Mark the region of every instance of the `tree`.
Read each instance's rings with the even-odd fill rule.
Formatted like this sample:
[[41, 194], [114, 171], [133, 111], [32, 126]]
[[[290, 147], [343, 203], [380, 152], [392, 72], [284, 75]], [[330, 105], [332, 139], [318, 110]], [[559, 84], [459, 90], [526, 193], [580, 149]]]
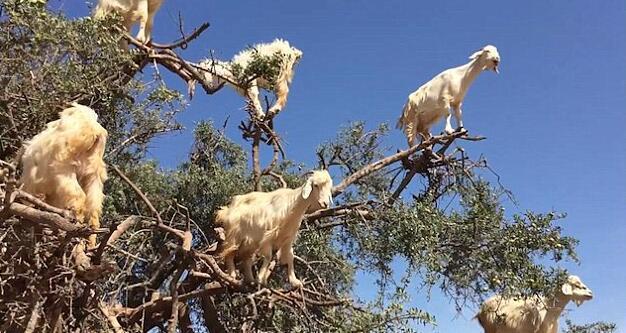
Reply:
[[[198, 124], [189, 158], [171, 171], [145, 158], [146, 145], [157, 136], [181, 129], [174, 117], [184, 109], [184, 95], [167, 87], [156, 71], [153, 76], [138, 73], [154, 61], [187, 82], [190, 96], [198, 83], [206, 93], [215, 94], [220, 88], [202, 80], [201, 69], [177, 55], [176, 48], [192, 43], [208, 27], [207, 23], [173, 44], [147, 46], [120, 32], [118, 20], [69, 19], [47, 9], [44, 0], [3, 0], [0, 27], [0, 158], [2, 166], [0, 193], [0, 331], [8, 331], [149, 331], [217, 332], [234, 331], [416, 331], [420, 324], [434, 323], [434, 316], [420, 309], [405, 307], [413, 292], [407, 289], [411, 281], [419, 281], [427, 291], [438, 287], [461, 308], [495, 292], [513, 295], [529, 295], [554, 290], [566, 273], [557, 268], [538, 264], [538, 258], [576, 260], [575, 239], [564, 235], [557, 223], [563, 214], [531, 212], [507, 216], [502, 206], [509, 193], [498, 184], [492, 185], [486, 160], [474, 160], [460, 148], [452, 149], [452, 143], [482, 140], [463, 131], [433, 137], [410, 149], [390, 153], [382, 144], [388, 129], [385, 123], [370, 130], [362, 121], [346, 125], [334, 139], [318, 146], [319, 165], [329, 168], [339, 181], [333, 190], [337, 205], [308, 215], [296, 246], [298, 276], [304, 277], [306, 284], [302, 290], [285, 289], [282, 268], [277, 266], [268, 287], [249, 286], [224, 274], [215, 255], [221, 236], [213, 221], [214, 212], [234, 195], [257, 189], [270, 190], [283, 186], [298, 187], [302, 182], [298, 161], [285, 160], [279, 134], [272, 127], [280, 118], [258, 119], [253, 111], [239, 127], [252, 147], [250, 157], [209, 120]], [[101, 230], [92, 230], [73, 221], [70, 214], [54, 210], [15, 187], [19, 171], [15, 157], [22, 143], [38, 132], [72, 100], [94, 107], [110, 134], [106, 158], [111, 176], [104, 189], [107, 195]], [[351, 294], [357, 269], [377, 275], [379, 297], [370, 303], [352, 299]], [[235, 84], [245, 87], [252, 77], [272, 74], [279, 57], [258, 57], [247, 71], [238, 71]], [[100, 248], [88, 254], [88, 269], [77, 265], [73, 247], [91, 233], [99, 233]], [[391, 264], [395, 257], [407, 263], [401, 279], [394, 279]], [[128, 39], [135, 52], [125, 53], [117, 47], [120, 38]], [[272, 155], [270, 163], [262, 168], [259, 155], [269, 149]], [[34, 207], [30, 215], [17, 208], [27, 205]]]

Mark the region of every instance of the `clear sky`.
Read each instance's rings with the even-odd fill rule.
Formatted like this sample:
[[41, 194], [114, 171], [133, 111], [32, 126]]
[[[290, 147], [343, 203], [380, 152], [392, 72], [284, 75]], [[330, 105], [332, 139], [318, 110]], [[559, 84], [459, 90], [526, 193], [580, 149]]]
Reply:
[[[211, 22], [211, 28], [183, 53], [186, 58], [198, 61], [214, 49], [217, 57], [227, 59], [248, 44], [284, 37], [305, 53], [297, 69], [286, 110], [277, 118], [276, 127], [286, 141], [288, 158], [314, 163], [316, 145], [333, 137], [342, 124], [363, 119], [372, 127], [381, 122], [395, 123], [408, 94], [442, 70], [465, 63], [472, 52], [486, 44], [497, 45], [501, 56], [500, 75], [486, 71], [476, 80], [464, 102], [464, 123], [471, 133], [487, 136], [486, 141], [462, 143], [473, 156], [483, 153], [501, 177], [504, 184], [515, 193], [520, 209], [567, 211], [568, 217], [560, 222], [566, 233], [582, 241], [578, 249], [582, 265], [566, 264], [567, 268], [581, 277], [594, 292], [595, 299], [578, 308], [571, 304], [569, 317], [576, 322], [607, 320], [618, 323], [621, 332], [626, 332], [626, 109], [626, 9], [624, 0], [582, 1], [375, 1], [353, 0], [288, 1], [284, 0], [257, 1], [167, 0], [156, 17], [155, 41], [168, 42], [178, 37], [178, 12], [184, 19], [187, 31], [205, 21]], [[151, 157], [160, 160], [165, 167], [172, 167], [185, 157], [190, 145], [193, 123], [202, 119], [213, 119], [219, 124], [230, 115], [228, 133], [239, 140], [236, 126], [244, 116], [241, 98], [229, 89], [207, 97], [200, 88], [188, 108], [178, 119], [188, 127], [183, 133], [161, 139], [154, 143]], [[430, 301], [415, 291], [414, 303], [436, 315], [439, 321], [438, 332], [480, 332], [478, 324], [471, 319], [476, 309], [466, 309], [459, 317], [448, 302], [435, 292]], [[89, 6], [80, 0], [54, 0], [50, 4], [72, 16], [85, 16]], [[387, 142], [390, 147], [405, 147], [405, 141], [395, 129]], [[358, 294], [367, 297], [369, 278], [363, 275], [357, 288]], [[184, 90], [179, 78], [166, 76], [167, 83]]]

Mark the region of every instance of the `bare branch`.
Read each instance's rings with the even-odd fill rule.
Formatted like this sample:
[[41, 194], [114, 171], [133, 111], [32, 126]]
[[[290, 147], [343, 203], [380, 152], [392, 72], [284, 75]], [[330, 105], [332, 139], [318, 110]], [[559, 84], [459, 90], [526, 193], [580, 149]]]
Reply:
[[153, 48], [160, 49], [167, 49], [171, 50], [179, 47], [183, 49], [187, 48], [188, 43], [200, 36], [204, 31], [210, 27], [210, 24], [207, 22], [205, 22], [197, 28], [188, 36], [183, 38], [179, 41], [172, 43], [163, 45], [152, 42], [151, 45]]
[[464, 128], [463, 130], [449, 134], [434, 136], [423, 142], [410, 148], [374, 162], [366, 166], [344, 179], [341, 183], [334, 187], [332, 192], [334, 197], [340, 194], [350, 185], [362, 178], [389, 165], [399, 161], [418, 151], [430, 148], [430, 151], [435, 144], [450, 141], [451, 141], [457, 138], [463, 138], [469, 140], [481, 140], [485, 138], [471, 138], [467, 137], [467, 132]]

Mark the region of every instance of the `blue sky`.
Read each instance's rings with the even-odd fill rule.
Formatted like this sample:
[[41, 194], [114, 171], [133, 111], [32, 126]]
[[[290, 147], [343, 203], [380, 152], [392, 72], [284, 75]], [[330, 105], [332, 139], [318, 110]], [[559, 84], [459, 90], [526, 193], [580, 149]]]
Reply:
[[[520, 208], [541, 211], [555, 210], [569, 213], [561, 223], [566, 233], [579, 239], [580, 266], [566, 264], [567, 268], [579, 275], [594, 291], [595, 299], [572, 311], [568, 316], [579, 323], [605, 319], [616, 322], [626, 332], [626, 220], [626, 83], [626, 9], [624, 0], [588, 1], [351, 1], [325, 0], [304, 2], [283, 0], [259, 1], [166, 0], [156, 19], [155, 41], [166, 42], [177, 38], [179, 10], [188, 30], [208, 20], [212, 26], [182, 54], [189, 60], [200, 60], [213, 49], [220, 58], [228, 59], [245, 45], [284, 37], [305, 53], [297, 69], [286, 110], [277, 118], [276, 127], [285, 139], [288, 158], [311, 163], [315, 160], [315, 146], [335, 135], [340, 126], [354, 120], [365, 120], [372, 127], [381, 122], [395, 123], [408, 94], [442, 70], [465, 63], [470, 53], [486, 44], [498, 46], [501, 57], [500, 75], [486, 71], [476, 80], [464, 102], [464, 123], [471, 133], [487, 136], [487, 141], [462, 144], [473, 156], [483, 153], [502, 178], [505, 185], [515, 193]], [[210, 118], [220, 125], [227, 116], [231, 116], [228, 131], [233, 138], [240, 138], [235, 127], [244, 116], [241, 98], [228, 88], [215, 95], [206, 97], [200, 89], [179, 120], [188, 127], [183, 133], [161, 139], [154, 143], [151, 157], [160, 160], [165, 167], [172, 167], [185, 157], [191, 142], [191, 132], [194, 122]], [[471, 320], [474, 309], [467, 309], [458, 317], [452, 306], [436, 292], [427, 303], [425, 295], [414, 293], [415, 303], [436, 315], [439, 321], [438, 332], [480, 332], [478, 324]], [[85, 2], [56, 0], [51, 4], [73, 16], [85, 16], [89, 10]], [[394, 129], [387, 143], [391, 147], [406, 146], [401, 134]], [[356, 291], [366, 296], [369, 280], [365, 275]], [[178, 78], [166, 75], [167, 84], [185, 90]]]

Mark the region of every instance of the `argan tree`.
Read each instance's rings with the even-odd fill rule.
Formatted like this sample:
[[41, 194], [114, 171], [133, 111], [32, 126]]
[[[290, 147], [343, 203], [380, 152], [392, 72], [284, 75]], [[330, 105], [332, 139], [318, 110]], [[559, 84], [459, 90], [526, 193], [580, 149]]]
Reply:
[[[252, 154], [226, 136], [224, 129], [208, 119], [195, 127], [188, 158], [173, 169], [164, 169], [146, 158], [146, 147], [155, 137], [182, 130], [175, 118], [197, 87], [207, 94], [219, 93], [220, 88], [203, 81], [202, 68], [176, 54], [179, 47], [189, 47], [208, 29], [208, 23], [169, 45], [143, 45], [121, 32], [118, 20], [69, 19], [46, 8], [44, 0], [2, 0], [0, 8], [0, 331], [21, 332], [159, 332], [228, 332], [232, 331], [313, 332], [367, 332], [418, 331], [422, 325], [435, 322], [431, 313], [406, 305], [418, 293], [407, 286], [416, 280], [425, 294], [437, 287], [461, 309], [495, 293], [525, 296], [552, 291], [566, 273], [554, 266], [538, 264], [575, 258], [575, 239], [563, 235], [558, 222], [562, 215], [554, 212], [505, 215], [503, 204], [511, 195], [493, 177], [485, 159], [468, 156], [461, 147], [485, 138], [470, 136], [465, 130], [433, 137], [412, 148], [396, 151], [384, 147], [387, 125], [373, 126], [358, 122], [345, 125], [336, 136], [318, 146], [318, 165], [309, 166], [288, 159], [275, 126], [281, 116], [259, 119], [252, 111], [239, 126]], [[259, 188], [263, 190], [301, 186], [303, 169], [327, 167], [335, 177], [335, 206], [307, 215], [296, 244], [296, 269], [305, 282], [303, 289], [293, 290], [286, 286], [282, 267], [275, 265], [269, 286], [250, 286], [225, 274], [216, 252], [223, 235], [212, 219], [217, 208], [227, 203], [230, 197]], [[110, 176], [105, 188], [106, 198], [101, 229], [93, 230], [72, 219], [73, 214], [55, 208], [19, 189], [19, 150], [25, 141], [43, 129], [70, 101], [92, 106], [109, 133], [106, 157]], [[257, 56], [247, 71], [238, 71], [235, 84], [244, 87], [253, 77], [274, 75], [279, 56]], [[357, 269], [377, 277], [378, 298], [367, 302], [356, 300], [353, 291]], [[172, 91], [152, 66], [173, 72], [188, 84], [188, 92]], [[86, 253], [76, 253], [76, 245], [95, 232], [100, 246]], [[117, 46], [123, 37], [133, 46], [128, 53]], [[393, 271], [393, 260], [405, 262], [403, 272]]]

